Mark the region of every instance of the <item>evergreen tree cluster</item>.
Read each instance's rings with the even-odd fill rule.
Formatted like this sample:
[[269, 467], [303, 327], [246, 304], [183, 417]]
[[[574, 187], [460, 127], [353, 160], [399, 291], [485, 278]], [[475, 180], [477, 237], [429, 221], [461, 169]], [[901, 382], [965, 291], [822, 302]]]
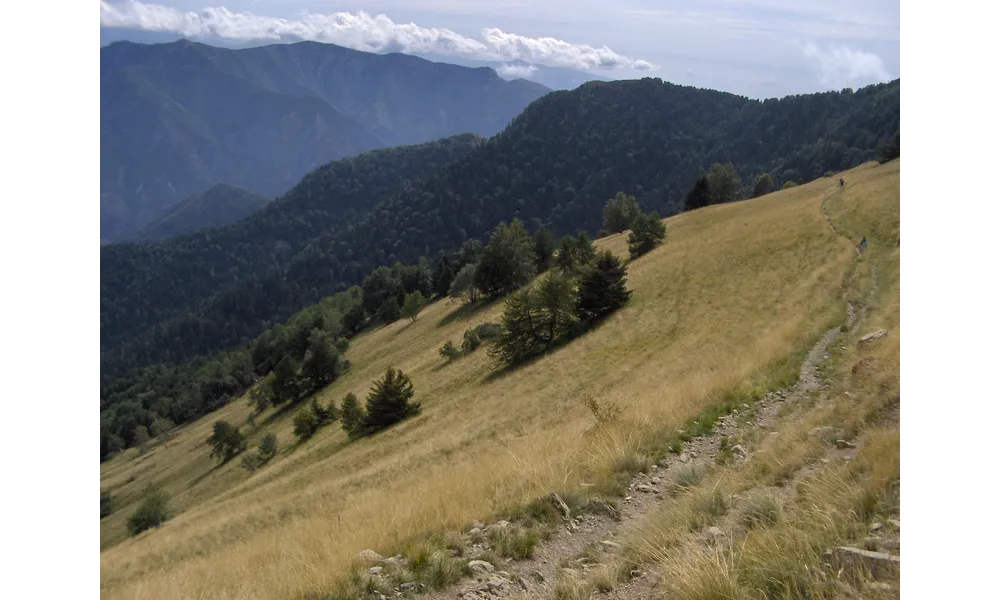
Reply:
[[361, 408], [355, 395], [349, 393], [342, 402], [341, 409], [342, 427], [351, 439], [372, 435], [410, 417], [420, 414], [421, 408], [420, 403], [413, 400], [414, 391], [411, 379], [400, 370], [389, 367], [383, 377], [373, 383], [367, 399], [365, 408]]
[[582, 268], [582, 273], [578, 278], [573, 271], [561, 270], [550, 273], [535, 285], [519, 290], [508, 297], [505, 303], [498, 336], [488, 352], [500, 366], [513, 366], [539, 355], [581, 333], [598, 321], [625, 305], [632, 294], [626, 287], [626, 266], [612, 253], [606, 250]]

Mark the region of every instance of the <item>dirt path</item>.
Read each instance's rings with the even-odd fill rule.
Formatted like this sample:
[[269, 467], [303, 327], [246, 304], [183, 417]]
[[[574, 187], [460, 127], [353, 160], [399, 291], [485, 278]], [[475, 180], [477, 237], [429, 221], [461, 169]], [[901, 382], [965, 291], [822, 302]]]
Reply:
[[[595, 565], [587, 556], [600, 552], [599, 563], [608, 564], [622, 548], [620, 537], [627, 527], [664, 502], [669, 502], [673, 473], [686, 465], [711, 465], [723, 437], [733, 438], [750, 429], [761, 431], [773, 430], [780, 420], [782, 406], [805, 399], [826, 386], [820, 375], [819, 364], [830, 356], [826, 350], [841, 331], [839, 326], [827, 331], [813, 346], [802, 364], [798, 380], [788, 388], [771, 392], [753, 406], [745, 405], [740, 409], [721, 418], [712, 432], [683, 444], [680, 454], [672, 454], [654, 466], [649, 473], [641, 473], [633, 479], [619, 509], [619, 518], [590, 514], [577, 518], [573, 525], [563, 527], [548, 539], [536, 545], [532, 558], [496, 564], [494, 573], [484, 572], [448, 588], [434, 591], [422, 596], [428, 600], [461, 598], [465, 600], [494, 599], [539, 600], [553, 598], [563, 568], [585, 569]], [[657, 576], [641, 570], [602, 597], [612, 600], [630, 600], [661, 597], [656, 591]], [[867, 313], [867, 306], [862, 307], [860, 320], [854, 305], [848, 302], [845, 326], [855, 331]], [[826, 211], [824, 199], [820, 209], [829, 227], [835, 234], [845, 237], [836, 228]], [[878, 283], [873, 266], [871, 272], [873, 283], [866, 305], [874, 298]], [[842, 455], [846, 451], [831, 450]], [[747, 449], [741, 448], [738, 452], [747, 453]]]

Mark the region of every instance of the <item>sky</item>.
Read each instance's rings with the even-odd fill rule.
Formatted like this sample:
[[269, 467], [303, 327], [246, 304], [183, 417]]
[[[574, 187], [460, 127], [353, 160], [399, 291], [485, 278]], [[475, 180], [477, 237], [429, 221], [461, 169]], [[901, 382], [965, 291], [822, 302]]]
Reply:
[[674, 83], [721, 90], [757, 99], [857, 87], [899, 78], [899, 1], [867, 0], [818, 1], [814, 0], [608, 0], [511, 0], [150, 0], [101, 0], [101, 27], [138, 29], [179, 34], [191, 39], [212, 38], [244, 42], [321, 41], [373, 52], [392, 51], [468, 60], [510, 61], [521, 60], [535, 64], [578, 69], [615, 79], [657, 77]]

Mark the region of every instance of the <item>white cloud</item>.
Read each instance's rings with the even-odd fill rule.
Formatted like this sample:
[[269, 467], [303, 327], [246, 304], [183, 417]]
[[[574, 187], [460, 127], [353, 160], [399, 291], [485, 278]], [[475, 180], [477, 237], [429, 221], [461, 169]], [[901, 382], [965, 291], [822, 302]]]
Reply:
[[495, 69], [500, 76], [506, 79], [529, 78], [539, 69], [533, 65], [504, 64], [500, 67]]
[[112, 28], [134, 28], [152, 31], [169, 31], [188, 37], [212, 37], [248, 41], [278, 41], [307, 40], [337, 44], [362, 51], [377, 52], [387, 51], [436, 54], [483, 60], [521, 60], [536, 64], [584, 69], [609, 69], [622, 68], [645, 71], [657, 68], [647, 61], [621, 55], [604, 46], [599, 48], [583, 44], [575, 44], [550, 37], [530, 38], [488, 27], [482, 31], [483, 41], [464, 36], [448, 29], [427, 28], [411, 23], [396, 23], [384, 14], [372, 16], [364, 12], [304, 13], [294, 19], [262, 16], [247, 12], [233, 12], [223, 7], [205, 8], [196, 12], [185, 12], [169, 7], [132, 0], [122, 3], [112, 3], [101, 0], [101, 26]]
[[834, 46], [825, 51], [820, 49], [814, 44], [810, 42], [800, 46], [801, 50], [805, 57], [814, 63], [818, 69], [821, 83], [835, 88], [846, 87], [856, 84], [869, 84], [877, 82], [888, 81], [891, 77], [885, 68], [881, 58], [874, 54], [857, 50], [852, 50], [843, 46]]

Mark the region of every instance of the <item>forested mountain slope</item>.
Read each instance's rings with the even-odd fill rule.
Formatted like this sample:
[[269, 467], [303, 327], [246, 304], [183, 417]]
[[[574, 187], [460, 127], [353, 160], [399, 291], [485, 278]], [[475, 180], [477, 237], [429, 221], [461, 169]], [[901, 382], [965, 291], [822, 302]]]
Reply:
[[326, 162], [377, 148], [421, 143], [468, 132], [493, 136], [532, 101], [550, 91], [541, 85], [525, 81], [505, 81], [490, 69], [441, 64], [402, 54], [377, 55], [326, 44], [307, 42], [232, 50], [181, 40], [173, 43], [148, 45], [120, 42], [101, 48], [101, 239], [123, 240], [178, 201], [224, 181], [270, 197], [286, 192], [300, 177]]
[[[776, 184], [807, 180], [875, 158], [877, 147], [899, 131], [899, 81], [848, 91], [796, 96], [760, 102], [720, 92], [678, 86], [652, 79], [603, 83], [594, 81], [572, 91], [554, 92], [531, 104], [509, 127], [471, 153], [429, 177], [398, 190], [364, 218], [339, 231], [325, 233], [268, 275], [239, 280], [196, 307], [168, 290], [189, 287], [198, 272], [179, 255], [171, 260], [175, 271], [144, 275], [132, 255], [149, 251], [168, 256], [178, 251], [169, 244], [150, 249], [112, 248], [117, 261], [130, 265], [133, 273], [124, 279], [103, 253], [102, 264], [102, 368], [110, 372], [129, 366], [174, 361], [246, 341], [266, 323], [288, 317], [304, 305], [358, 282], [377, 266], [434, 257], [441, 251], [456, 248], [468, 239], [483, 239], [498, 222], [518, 217], [533, 227], [545, 224], [558, 235], [582, 229], [597, 232], [603, 204], [618, 191], [634, 194], [645, 209], [656, 209], [664, 216], [678, 212], [695, 179], [714, 162], [733, 162], [747, 190], [758, 174], [769, 173]], [[130, 283], [137, 272], [147, 280], [142, 286]]]

